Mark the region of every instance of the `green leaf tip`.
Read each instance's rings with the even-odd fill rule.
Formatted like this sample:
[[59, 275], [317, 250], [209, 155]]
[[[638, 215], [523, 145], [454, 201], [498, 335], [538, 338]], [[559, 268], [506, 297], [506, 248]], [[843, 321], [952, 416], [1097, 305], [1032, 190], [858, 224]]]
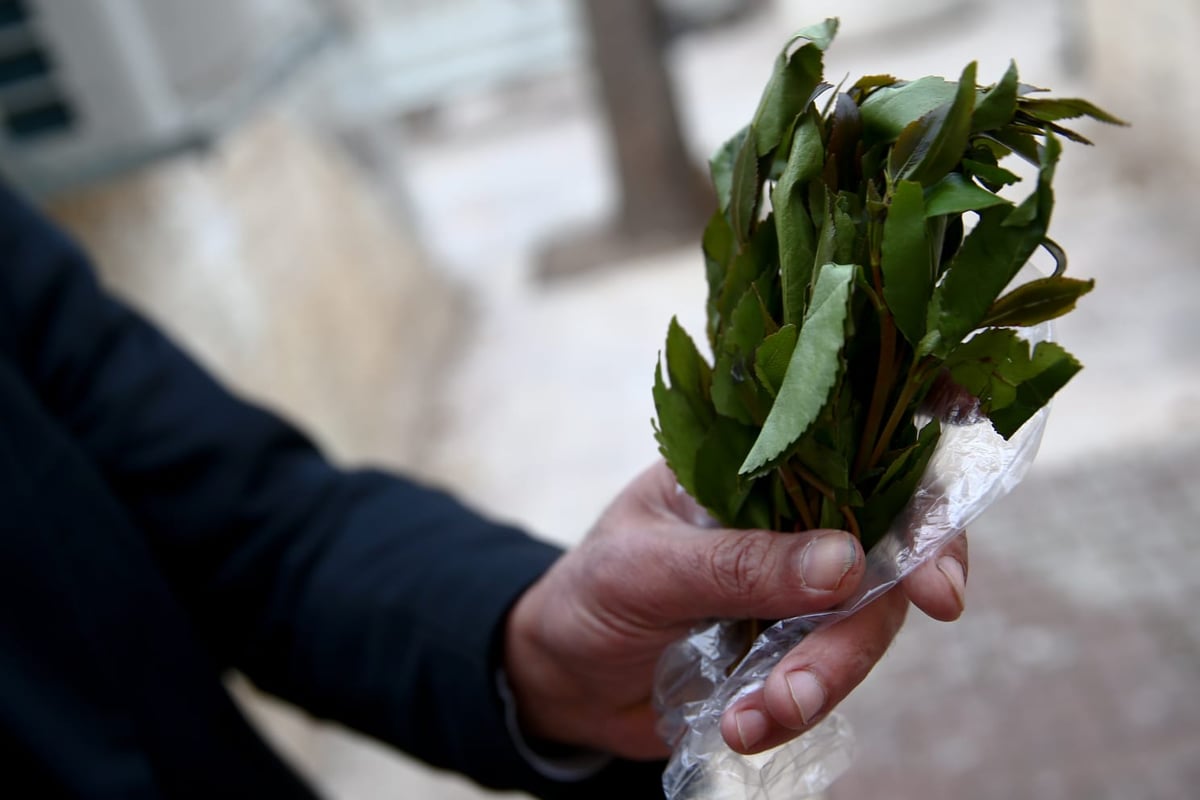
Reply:
[[1016, 61], [1010, 61], [1010, 65], [999, 82], [984, 93], [977, 105], [972, 118], [972, 131], [977, 132], [999, 128], [1010, 123], [1017, 112], [1019, 83]]
[[[830, 18], [821, 23], [803, 29], [792, 36], [777, 57], [772, 74], [764, 90], [752, 122], [756, 155], [763, 157], [775, 151], [780, 145], [788, 128], [809, 102], [821, 82], [823, 73], [823, 53], [832, 42], [837, 32], [838, 22], [836, 18]], [[805, 43], [792, 51], [793, 46], [799, 42]]]
[[1058, 318], [1074, 309], [1078, 300], [1094, 288], [1095, 280], [1081, 280], [1058, 276], [1034, 280], [1019, 287], [994, 302], [981, 324], [982, 327], [1028, 327]]
[[830, 17], [820, 22], [804, 27], [792, 34], [783, 48], [783, 54], [786, 55], [793, 45], [800, 41], [806, 41], [811, 43], [820, 50], [825, 51], [831, 46], [840, 26], [840, 19], [836, 17]]
[[910, 180], [929, 186], [952, 170], [961, 160], [969, 139], [976, 97], [976, 65], [973, 61], [964, 69], [951, 101], [928, 112], [905, 127], [898, 137], [889, 157], [889, 169], [895, 181]]

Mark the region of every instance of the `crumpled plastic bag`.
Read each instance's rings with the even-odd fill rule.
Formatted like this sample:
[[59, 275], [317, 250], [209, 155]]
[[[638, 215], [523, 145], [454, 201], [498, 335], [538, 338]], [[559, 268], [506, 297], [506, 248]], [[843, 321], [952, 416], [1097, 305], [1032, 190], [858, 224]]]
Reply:
[[[807, 634], [851, 615], [888, 591], [1020, 482], [1037, 452], [1049, 410], [1047, 406], [1034, 416], [1008, 441], [995, 432], [988, 420], [963, 409], [944, 418], [941, 437], [916, 493], [882, 539], [867, 553], [867, 571], [857, 594], [833, 610], [779, 621], [760, 635], [740, 663], [733, 665], [746, 646], [737, 623], [720, 621], [698, 627], [668, 650], [659, 663], [655, 686], [655, 702], [660, 714], [659, 733], [675, 747], [662, 781], [667, 800], [798, 800], [826, 789], [850, 766], [854, 740], [846, 720], [835, 713], [801, 736], [773, 750], [753, 756], [742, 756], [727, 747], [720, 734], [720, 717], [734, 700], [761, 687], [773, 667]], [[1050, 338], [1050, 327], [1045, 325], [1030, 332], [1032, 342]]]

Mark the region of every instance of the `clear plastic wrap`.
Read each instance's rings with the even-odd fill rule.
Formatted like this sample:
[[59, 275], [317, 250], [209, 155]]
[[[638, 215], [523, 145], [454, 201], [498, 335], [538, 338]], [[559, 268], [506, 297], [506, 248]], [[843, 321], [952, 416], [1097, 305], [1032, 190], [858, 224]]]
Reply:
[[[827, 612], [782, 620], [760, 634], [740, 663], [733, 665], [746, 646], [737, 624], [717, 621], [698, 628], [668, 650], [659, 664], [654, 697], [661, 716], [660, 732], [675, 748], [662, 782], [667, 800], [795, 800], [823, 791], [847, 769], [852, 759], [853, 736], [845, 720], [835, 713], [797, 739], [757, 756], [742, 756], [726, 746], [720, 734], [720, 716], [734, 700], [761, 687], [773, 667], [809, 633], [851, 615], [885, 593], [976, 519], [988, 506], [1012, 490], [1024, 476], [1040, 444], [1049, 408], [1044, 408], [1007, 441], [996, 433], [989, 421], [966, 409], [951, 410], [934, 454], [914, 496], [886, 534], [867, 554], [867, 571], [858, 593], [840, 606]], [[1050, 337], [1049, 326], [1043, 326], [1028, 337], [1036, 342]]]

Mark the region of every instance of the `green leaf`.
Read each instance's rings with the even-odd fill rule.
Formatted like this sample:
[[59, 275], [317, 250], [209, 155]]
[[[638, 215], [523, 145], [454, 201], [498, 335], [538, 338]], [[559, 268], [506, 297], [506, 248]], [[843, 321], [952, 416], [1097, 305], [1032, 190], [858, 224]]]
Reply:
[[711, 416], [711, 403], [709, 396], [712, 379], [711, 369], [699, 352], [692, 339], [673, 317], [669, 326], [666, 349], [666, 358], [672, 389], [682, 392], [691, 404], [698, 419], [705, 421]]
[[711, 390], [712, 401], [717, 414], [748, 425], [755, 424], [756, 418], [754, 411], [758, 404], [759, 389], [749, 380], [749, 369], [744, 355], [722, 352], [716, 359]]
[[727, 219], [719, 211], [714, 213], [704, 231], [702, 239], [702, 249], [708, 263], [708, 283], [710, 290], [721, 288], [727, 270], [737, 251], [735, 239]]
[[1022, 327], [1036, 325], [1059, 317], [1074, 309], [1079, 298], [1094, 289], [1094, 280], [1079, 280], [1060, 276], [1037, 279], [1016, 288], [993, 303], [981, 325], [985, 327], [999, 326]]
[[989, 329], [979, 333], [953, 350], [943, 364], [952, 381], [980, 400], [983, 413], [1007, 406], [1016, 397], [1015, 388], [1029, 362], [1029, 343], [1015, 331], [1008, 329]]
[[858, 223], [862, 217], [860, 200], [854, 193], [844, 191], [838, 193], [833, 209], [834, 216], [836, 245], [835, 254], [838, 263], [857, 263], [861, 260], [865, 262], [865, 241]]
[[857, 515], [862, 535], [862, 545], [868, 549], [885, 534], [895, 518], [909, 502], [927, 467], [940, 436], [940, 424], [935, 420], [922, 427], [915, 443], [894, 457], [884, 475]]
[[829, 404], [808, 435], [803, 436], [796, 445], [791, 458], [798, 461], [833, 490], [838, 505], [859, 505], [862, 501], [861, 494], [854, 488], [850, 478], [850, 454], [847, 449], [840, 448], [835, 436], [830, 435], [831, 429], [849, 421], [840, 419], [837, 413], [832, 413]]
[[742, 143], [734, 163], [729, 207], [730, 221], [737, 240], [741, 244], [748, 242], [756, 222], [761, 195], [762, 181], [758, 172], [758, 161], [755, 149], [755, 127], [751, 125], [750, 132]]
[[781, 386], [797, 342], [798, 332], [796, 325], [789, 324], [764, 339], [755, 356], [755, 372], [762, 386], [773, 398], [777, 395]]
[[1031, 375], [1020, 383], [1016, 392], [1016, 397], [1007, 407], [989, 413], [993, 426], [1005, 439], [1009, 438], [1056, 394], [1083, 367], [1074, 357], [1054, 342], [1042, 342], [1035, 347], [1030, 366]]
[[837, 33], [840, 22], [838, 18], [832, 17], [820, 22], [803, 28], [791, 36], [791, 43], [802, 40], [807, 40], [823, 51], [828, 50]]
[[849, 93], [860, 106], [865, 98], [878, 89], [892, 86], [900, 82], [896, 77], [886, 74], [863, 76], [852, 86]]
[[954, 382], [979, 399], [982, 412], [988, 416], [999, 433], [1008, 439], [1082, 368], [1073, 357], [1057, 344], [1050, 342], [1039, 343], [1030, 353], [1030, 344], [1012, 329], [991, 329], [980, 333], [956, 349], [945, 362], [945, 366]]
[[826, 200], [823, 204], [826, 210], [817, 242], [817, 249], [813, 268], [832, 263], [854, 263], [859, 234], [856, 219], [857, 215], [853, 206], [857, 199], [847, 193], [840, 193], [835, 197], [826, 192]]
[[707, 328], [709, 343], [715, 348], [716, 335], [720, 320], [718, 301], [722, 294], [734, 259], [737, 253], [737, 248], [733, 232], [724, 214], [720, 211], [715, 211], [703, 233], [702, 248], [705, 259], [708, 292], [707, 297]]
[[768, 332], [768, 321], [765, 317], [757, 297], [752, 290], [747, 290], [733, 311], [722, 341], [723, 351], [745, 356], [748, 360], [752, 358], [754, 352], [763, 341]]
[[932, 111], [953, 101], [957, 91], [956, 85], [941, 78], [931, 76], [912, 82], [902, 83], [879, 89], [870, 95], [862, 104], [860, 109], [864, 125], [864, 143], [868, 146], [882, 142], [894, 142], [906, 127]]
[[836, 191], [842, 189], [856, 191], [861, 178], [859, 150], [862, 134], [862, 121], [858, 107], [847, 94], [838, 93], [829, 120], [829, 133], [826, 149], [825, 180], [830, 189]]
[[999, 188], [1016, 183], [1022, 180], [1019, 176], [1006, 169], [1000, 167], [996, 165], [965, 158], [962, 162], [964, 169], [972, 175], [976, 176], [986, 183], [993, 185]]
[[1090, 146], [1094, 144], [1092, 141], [1078, 132], [1052, 122], [1036, 120], [1034, 117], [1027, 117], [1023, 112], [1018, 114], [1017, 121], [1022, 122], [1028, 120], [1030, 125], [1046, 131], [1050, 131], [1071, 141]]
[[853, 265], [827, 264], [822, 267], [815, 282], [812, 300], [804, 321], [783, 383], [754, 446], [739, 470], [743, 475], [754, 473], [780, 455], [803, 435], [818, 417], [837, 381], [841, 368], [841, 358], [853, 279], [856, 269]]
[[933, 217], [956, 214], [983, 209], [998, 205], [1011, 205], [1010, 201], [981, 187], [957, 173], [951, 172], [925, 192], [925, 212], [927, 217]]
[[899, 329], [908, 341], [915, 345], [924, 335], [928, 307], [934, 284], [934, 266], [931, 262], [931, 253], [926, 224], [927, 213], [920, 184], [910, 181], [902, 181], [896, 186], [885, 222], [882, 249], [883, 295]]
[[750, 127], [748, 124], [722, 145], [710, 159], [709, 164], [711, 176], [718, 200], [720, 210], [724, 213], [729, 210], [733, 181], [734, 166], [738, 155], [742, 149], [743, 145], [750, 133]]
[[928, 334], [918, 347], [918, 356], [931, 354], [942, 358], [969, 333], [979, 327], [992, 304], [1036, 249], [1045, 231], [1037, 226], [1007, 227], [1003, 224], [1009, 213], [1008, 209], [997, 207], [981, 211], [979, 221], [948, 265], [944, 278], [934, 291], [927, 326]]
[[1031, 134], [1014, 130], [1010, 126], [1002, 129], [983, 134], [989, 139], [998, 143], [1027, 162], [1036, 166], [1040, 163], [1038, 140]]
[[765, 276], [773, 275], [777, 269], [778, 253], [777, 231], [773, 221], [769, 215], [767, 222], [756, 229], [751, 239], [734, 258], [723, 286], [717, 304], [717, 311], [721, 319], [728, 319], [738, 304], [754, 283]]
[[1061, 150], [1061, 145], [1052, 134], [1046, 133], [1044, 144], [1039, 148], [1039, 176], [1037, 189], [1018, 206], [1011, 213], [1004, 221], [1004, 226], [1027, 226], [1042, 222], [1048, 229], [1049, 216], [1053, 203], [1053, 197], [1051, 185]]
[[1051, 136], [1046, 141], [1037, 189], [1015, 210], [997, 206], [979, 211], [979, 222], [967, 237], [947, 267], [944, 278], [935, 289], [930, 305], [926, 336], [918, 347], [918, 356], [933, 354], [943, 358], [972, 331], [979, 327], [996, 299], [1045, 238], [1053, 205], [1052, 180], [1060, 149], [1056, 139]]
[[752, 288], [746, 290], [730, 315], [728, 323], [724, 328], [714, 369], [711, 393], [714, 406], [719, 414], [749, 424], [758, 419], [759, 391], [753, 380], [754, 354], [766, 336], [769, 320], [765, 317], [757, 296]]
[[694, 475], [695, 493], [694, 498], [712, 513], [717, 520], [724, 525], [731, 525], [738, 516], [751, 491], [752, 482], [741, 478], [738, 474], [738, 467], [753, 444], [756, 434], [755, 429], [729, 419], [718, 418], [705, 436], [696, 453]]
[[[806, 114], [802, 113], [795, 117], [785, 130], [776, 148], [768, 157], [760, 159], [760, 165], [769, 158], [770, 166], [766, 168], [764, 176], [764, 183], [770, 186], [777, 182], [785, 171], [795, 138], [796, 128], [803, 120]], [[814, 108], [809, 104], [809, 112]]]
[[[799, 32], [790, 40], [776, 59], [773, 72], [763, 93], [752, 123], [755, 132], [757, 156], [762, 157], [776, 149], [783, 138], [786, 130], [809, 102], [813, 93], [821, 82], [823, 73], [823, 51], [836, 35], [837, 19], [830, 19]], [[807, 42], [789, 56], [788, 52], [797, 41]]]
[[821, 223], [819, 227], [813, 266], [814, 272], [820, 266], [827, 263], [837, 263], [836, 254], [839, 248], [839, 239], [837, 226], [834, 217], [834, 203], [827, 188], [823, 184], [813, 183], [812, 188], [819, 187], [824, 199], [820, 204], [813, 203], [810, 197], [810, 206], [814, 208], [814, 218], [818, 207], [821, 209]]
[[784, 322], [796, 324], [802, 319], [806, 291], [811, 281], [816, 247], [814, 224], [805, 206], [805, 186], [820, 174], [824, 158], [824, 151], [818, 119], [812, 114], [805, 114], [796, 129], [787, 166], [772, 194], [772, 206], [774, 210], [779, 241], [780, 271], [783, 296]]
[[817, 521], [817, 528], [824, 529], [841, 530], [847, 527], [845, 518], [837, 504], [828, 498], [822, 498], [819, 507], [819, 513]]
[[1017, 110], [1018, 73], [1016, 63], [1011, 61], [1000, 82], [989, 89], [979, 101], [972, 118], [972, 131], [976, 132], [1003, 127], [1011, 122]]
[[770, 486], [763, 486], [763, 481], [752, 484], [749, 496], [730, 526], [739, 529], [758, 529], [767, 530], [778, 529], [774, 522], [774, 509], [778, 507], [772, 503], [772, 492]]
[[971, 121], [976, 99], [976, 65], [974, 61], [965, 68], [959, 81], [953, 102], [935, 109], [909, 125], [902, 131], [889, 157], [889, 170], [894, 180], [912, 180], [927, 186], [937, 181], [957, 166], [966, 151], [971, 131]]
[[691, 404], [683, 393], [667, 387], [663, 380], [662, 367], [660, 363], [656, 368], [653, 395], [657, 412], [656, 439], [660, 446], [660, 451], [682, 487], [695, 497], [695, 477], [696, 455], [707, 431], [706, 425], [696, 417]]
[[1051, 122], [1082, 117], [1086, 116], [1105, 123], [1122, 126], [1129, 126], [1127, 122], [1111, 114], [1086, 100], [1078, 98], [1065, 98], [1043, 99], [1024, 98], [1019, 102], [1021, 110], [1040, 120]]

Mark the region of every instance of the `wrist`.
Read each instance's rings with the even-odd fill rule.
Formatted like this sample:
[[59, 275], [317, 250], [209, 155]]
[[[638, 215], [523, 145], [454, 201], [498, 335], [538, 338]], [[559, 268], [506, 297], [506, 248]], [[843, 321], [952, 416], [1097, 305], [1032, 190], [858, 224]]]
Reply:
[[588, 779], [596, 775], [612, 762], [614, 756], [600, 751], [562, 744], [558, 742], [533, 738], [525, 731], [520, 723], [517, 704], [507, 675], [502, 669], [497, 675], [497, 689], [504, 708], [506, 725], [515, 748], [520, 756], [542, 776], [558, 782], [576, 782]]
[[504, 630], [504, 651], [500, 662], [509, 677], [521, 731], [532, 739], [605, 752], [621, 758], [637, 760], [658, 759], [670, 751], [655, 732], [656, 717], [650, 701], [652, 674], [662, 647], [679, 634], [669, 630], [641, 632], [634, 621], [622, 621], [618, 613], [603, 608], [595, 600], [594, 576], [580, 569], [569, 553], [519, 598], [510, 611]]
[[561, 686], [559, 672], [545, 643], [542, 595], [545, 591], [544, 578], [528, 589], [518, 600], [509, 613], [505, 627], [502, 667], [515, 709], [515, 720], [526, 739], [572, 744], [564, 741], [552, 717], [551, 709], [560, 706], [564, 699], [553, 687]]

